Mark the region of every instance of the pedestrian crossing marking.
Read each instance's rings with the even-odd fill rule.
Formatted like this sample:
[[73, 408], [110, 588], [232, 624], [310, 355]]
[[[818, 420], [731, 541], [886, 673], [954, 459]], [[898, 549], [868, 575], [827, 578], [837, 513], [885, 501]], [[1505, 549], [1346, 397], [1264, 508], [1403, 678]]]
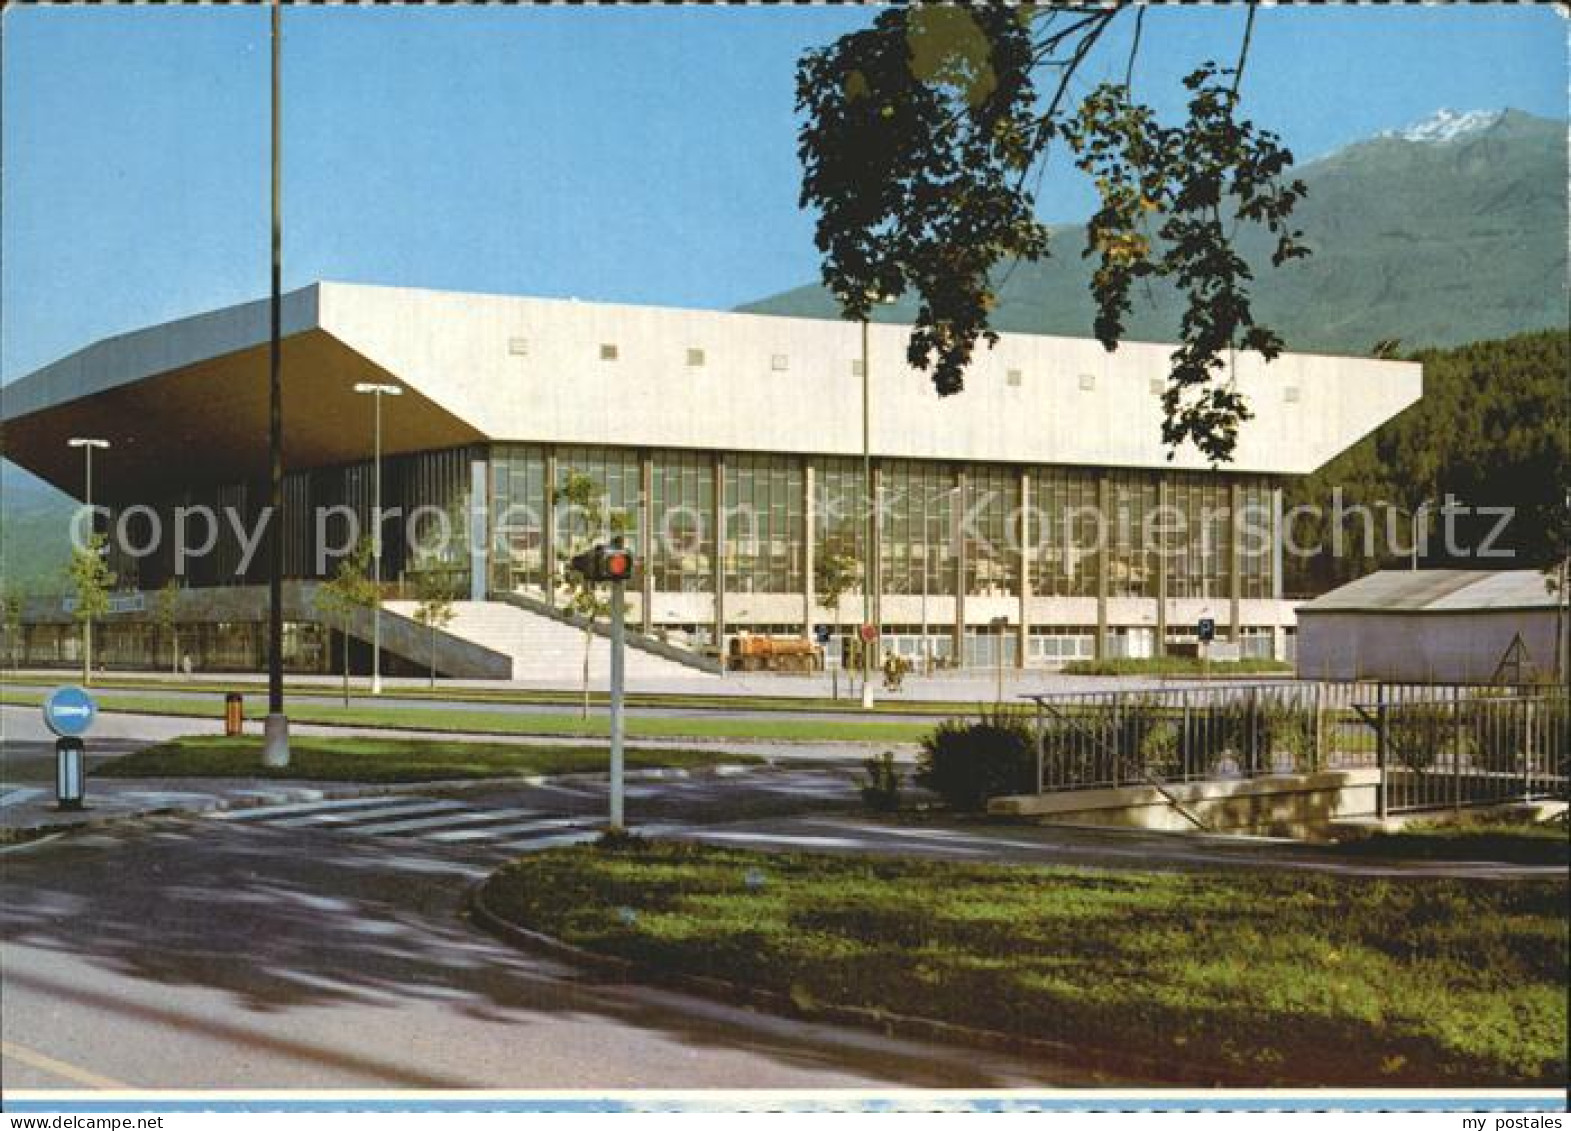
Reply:
[[215, 814], [216, 819], [238, 821], [269, 820], [275, 817], [358, 808], [367, 808], [387, 804], [391, 800], [403, 800], [403, 798], [390, 799], [387, 795], [333, 800], [320, 800], [253, 807], [231, 810]]
[[538, 811], [526, 810], [509, 810], [487, 811], [473, 810], [459, 818], [449, 811], [436, 816], [428, 816], [353, 826], [353, 832], [371, 835], [380, 835], [434, 828], [450, 827], [457, 823], [469, 825], [511, 820], [516, 821], [521, 818], [541, 816]]
[[395, 817], [408, 817], [465, 809], [461, 803], [454, 801], [413, 801], [405, 803], [390, 805], [373, 810], [355, 810], [314, 814], [269, 821], [270, 826], [285, 829], [341, 826]]
[[583, 826], [591, 819], [580, 817], [567, 818], [547, 818], [506, 826], [475, 830], [467, 829], [439, 832], [427, 834], [423, 839], [446, 843], [461, 843], [469, 841], [501, 837], [547, 829]]
[[550, 817], [535, 809], [514, 808], [498, 809], [477, 808], [457, 801], [404, 795], [383, 795], [375, 797], [291, 803], [216, 813], [215, 818], [280, 829], [311, 829], [345, 834], [510, 850], [572, 842], [593, 835], [593, 816]]

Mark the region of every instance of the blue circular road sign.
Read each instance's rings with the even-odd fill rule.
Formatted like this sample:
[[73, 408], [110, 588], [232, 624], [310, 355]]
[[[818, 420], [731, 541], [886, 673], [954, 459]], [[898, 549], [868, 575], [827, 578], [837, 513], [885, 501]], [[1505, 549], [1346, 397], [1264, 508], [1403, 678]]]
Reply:
[[66, 686], [55, 689], [45, 699], [43, 705], [44, 721], [51, 731], [61, 737], [80, 737], [86, 734], [96, 719], [97, 709], [95, 701], [82, 687]]

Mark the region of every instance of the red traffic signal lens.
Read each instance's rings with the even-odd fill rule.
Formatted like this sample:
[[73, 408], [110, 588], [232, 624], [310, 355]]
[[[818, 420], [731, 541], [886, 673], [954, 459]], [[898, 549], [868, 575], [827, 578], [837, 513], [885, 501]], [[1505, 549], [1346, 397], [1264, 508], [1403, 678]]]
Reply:
[[633, 571], [633, 558], [631, 553], [624, 551], [614, 551], [606, 554], [603, 562], [604, 574], [610, 580], [624, 580], [630, 577]]

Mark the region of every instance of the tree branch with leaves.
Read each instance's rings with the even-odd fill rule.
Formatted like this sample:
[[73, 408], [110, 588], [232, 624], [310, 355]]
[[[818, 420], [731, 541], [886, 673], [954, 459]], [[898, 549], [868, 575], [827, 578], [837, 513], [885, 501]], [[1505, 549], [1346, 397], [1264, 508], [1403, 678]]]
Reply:
[[[1172, 454], [1189, 442], [1214, 463], [1230, 460], [1250, 410], [1232, 375], [1235, 351], [1249, 349], [1270, 361], [1284, 348], [1280, 336], [1255, 318], [1250, 297], [1251, 270], [1234, 248], [1239, 227], [1257, 224], [1274, 236], [1273, 268], [1309, 253], [1289, 220], [1305, 186], [1284, 177], [1294, 158], [1277, 136], [1241, 116], [1239, 87], [1256, 14], [1249, 5], [1238, 60], [1231, 68], [1205, 61], [1187, 76], [1187, 119], [1167, 127], [1131, 93], [1142, 14], [1138, 14], [1124, 83], [1098, 85], [1071, 110], [1071, 84], [1125, 8], [913, 5], [884, 10], [871, 26], [804, 55], [796, 75], [803, 206], [815, 210], [823, 280], [849, 320], [867, 319], [875, 295], [909, 295], [916, 305], [907, 361], [930, 374], [941, 397], [960, 393], [978, 341], [996, 344], [997, 269], [1049, 255], [1049, 229], [1036, 217], [1037, 185], [1054, 142], [1061, 140], [1076, 166], [1093, 178], [1101, 205], [1087, 228], [1086, 257], [1093, 257], [1094, 334], [1110, 352], [1120, 344], [1135, 280], [1167, 279], [1185, 295], [1185, 310], [1164, 396], [1162, 438]], [[1049, 79], [1045, 99], [1037, 78]]]

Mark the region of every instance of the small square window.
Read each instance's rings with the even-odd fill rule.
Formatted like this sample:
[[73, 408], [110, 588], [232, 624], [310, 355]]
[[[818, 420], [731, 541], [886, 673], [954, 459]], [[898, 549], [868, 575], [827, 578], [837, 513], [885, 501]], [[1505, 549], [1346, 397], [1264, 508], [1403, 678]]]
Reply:
[[599, 355], [601, 360], [613, 361], [618, 359], [619, 353], [617, 344], [611, 343], [602, 343], [600, 346], [600, 351]]
[[853, 377], [861, 377], [863, 374], [863, 362], [859, 359], [853, 359], [851, 362], [851, 373]]
[[784, 354], [773, 354], [771, 360], [771, 368], [775, 371], [787, 371], [789, 362], [788, 356]]
[[1161, 378], [1149, 378], [1149, 391], [1151, 395], [1160, 396], [1165, 392], [1165, 381]]
[[526, 356], [528, 353], [528, 339], [521, 337], [514, 337], [509, 339], [508, 344], [508, 351], [510, 355], [517, 356]]
[[1300, 389], [1296, 386], [1286, 386], [1284, 389], [1284, 399], [1286, 403], [1295, 404], [1300, 401]]
[[1084, 391], [1091, 391], [1095, 389], [1096, 385], [1096, 379], [1095, 375], [1089, 374], [1081, 374], [1079, 377], [1079, 388]]
[[705, 363], [706, 358], [704, 349], [699, 348], [689, 348], [686, 352], [686, 364], [690, 367], [702, 367]]
[[1006, 376], [1006, 381], [1008, 386], [1013, 387], [1021, 387], [1023, 378], [1022, 371], [1018, 369], [1008, 369]]

